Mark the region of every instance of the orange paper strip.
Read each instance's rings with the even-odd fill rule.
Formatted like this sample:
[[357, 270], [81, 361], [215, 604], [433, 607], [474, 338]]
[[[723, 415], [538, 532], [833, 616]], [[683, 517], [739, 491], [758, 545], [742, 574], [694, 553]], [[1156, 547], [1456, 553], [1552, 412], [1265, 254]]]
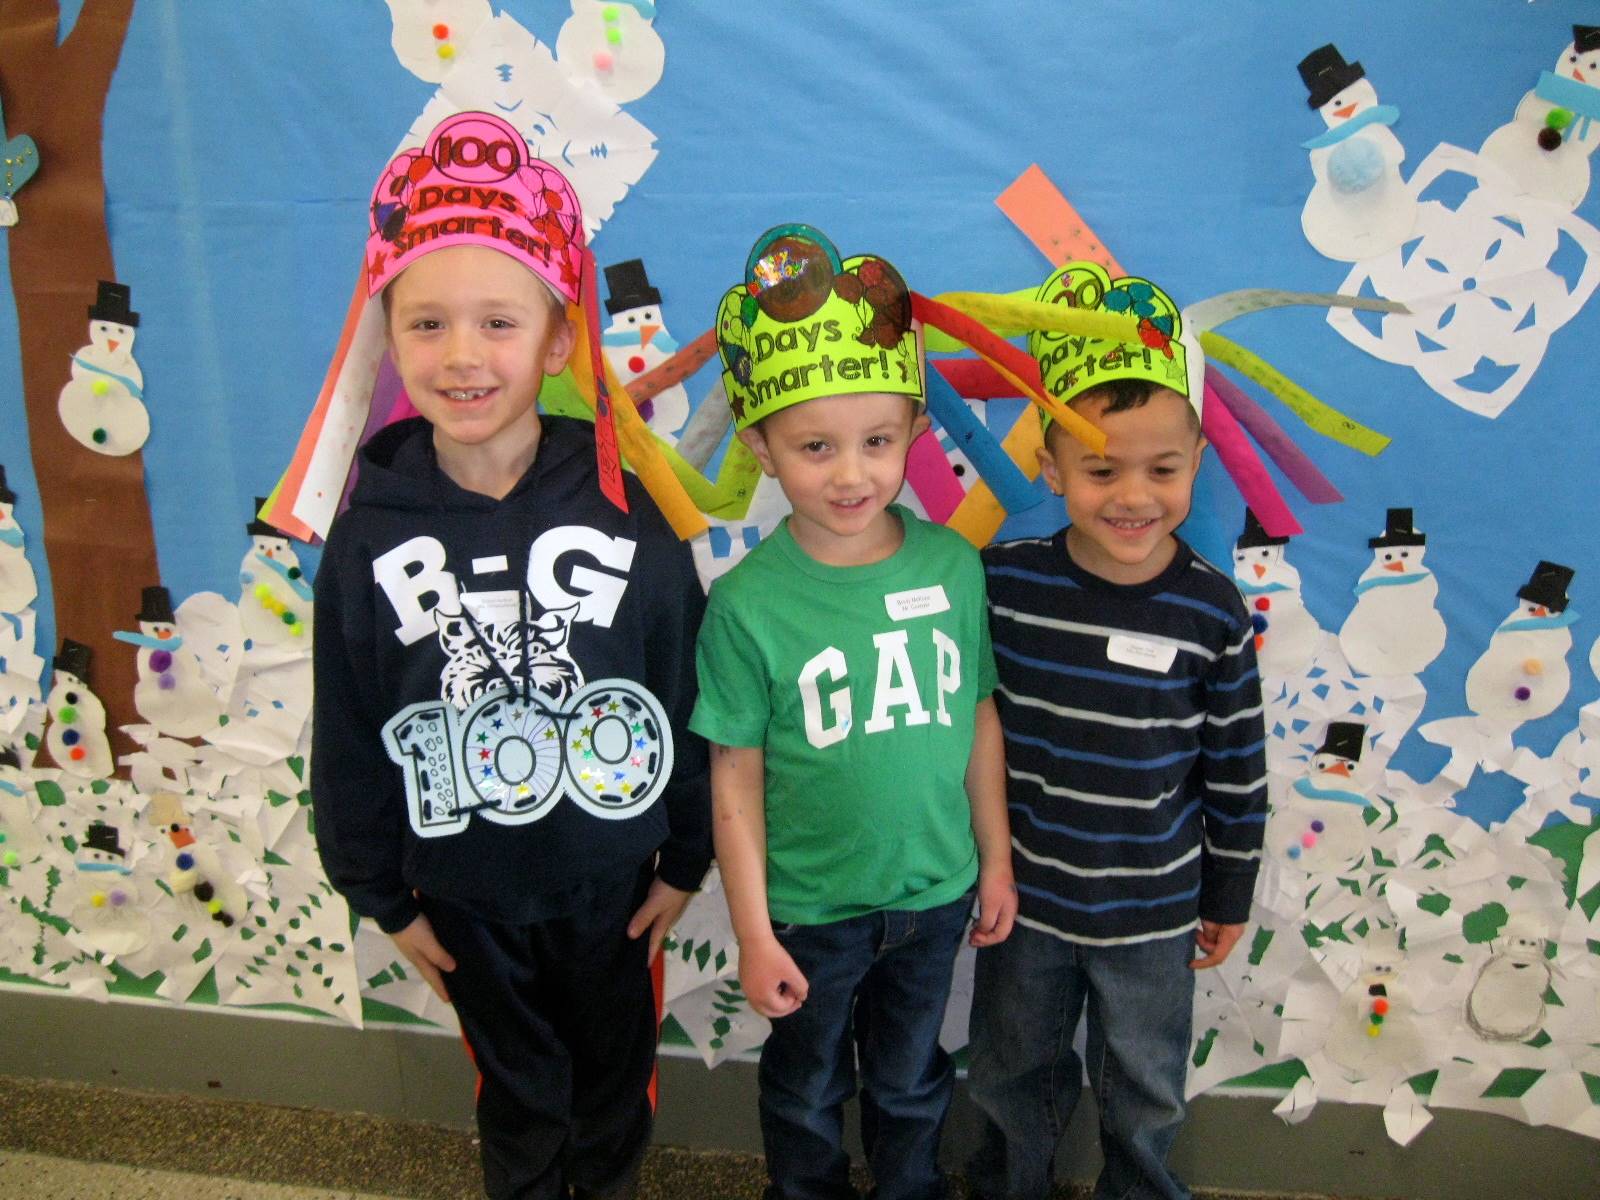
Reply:
[[1087, 260], [1100, 264], [1115, 277], [1127, 274], [1108, 249], [1103, 246], [1093, 231], [1037, 164], [1033, 164], [997, 197], [996, 204], [1047, 258], [1055, 268], [1071, 260]]

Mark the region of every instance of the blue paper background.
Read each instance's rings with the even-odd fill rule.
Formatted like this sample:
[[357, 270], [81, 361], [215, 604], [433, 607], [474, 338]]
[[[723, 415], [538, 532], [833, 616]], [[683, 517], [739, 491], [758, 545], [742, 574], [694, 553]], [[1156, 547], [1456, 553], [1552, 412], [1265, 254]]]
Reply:
[[[1383, 102], [1398, 106], [1408, 176], [1438, 141], [1474, 149], [1503, 121], [1595, 7], [1577, 2], [1354, 3], [1341, 5], [1126, 3], [712, 4], [666, 0], [655, 22], [668, 54], [661, 85], [626, 109], [657, 134], [659, 158], [599, 235], [601, 264], [642, 255], [680, 343], [701, 332], [757, 234], [782, 220], [820, 225], [844, 251], [886, 255], [918, 290], [1012, 289], [1042, 278], [1046, 264], [992, 201], [1029, 163], [1038, 162], [1129, 269], [1158, 280], [1182, 302], [1249, 285], [1331, 291], [1346, 272], [1307, 245], [1298, 219], [1312, 179], [1301, 142], [1322, 129], [1294, 68], [1300, 56], [1329, 40], [1364, 65]], [[384, 4], [139, 0], [108, 102], [104, 145], [109, 219], [118, 278], [132, 286], [153, 428], [145, 459], [163, 580], [178, 600], [200, 589], [234, 593], [252, 496], [267, 492], [288, 460], [326, 368], [360, 266], [370, 184], [432, 91], [395, 61]], [[1539, 558], [1574, 566], [1573, 607], [1600, 615], [1600, 569], [1591, 485], [1600, 455], [1593, 366], [1600, 309], [1593, 303], [1555, 336], [1533, 382], [1497, 421], [1470, 415], [1437, 396], [1409, 370], [1363, 355], [1329, 328], [1320, 309], [1249, 316], [1226, 330], [1336, 407], [1395, 438], [1376, 460], [1310, 434], [1273, 400], [1267, 403], [1348, 498], [1336, 507], [1294, 506], [1307, 531], [1289, 550], [1322, 627], [1337, 630], [1388, 505], [1412, 505], [1425, 532], [1451, 641], [1426, 674], [1428, 720], [1464, 712], [1462, 679]], [[0, 296], [0, 415], [5, 463], [40, 584], [40, 652], [54, 646], [49, 589], [92, 583], [49, 579], [25, 434], [14, 307]], [[1225, 563], [1243, 507], [1224, 475], [1208, 463], [1186, 533], [1205, 554]], [[1546, 753], [1600, 690], [1584, 662], [1600, 624], [1593, 615], [1574, 627], [1573, 692], [1562, 711], [1519, 732], [1518, 741]], [[1513, 781], [1497, 776], [1464, 794], [1463, 807], [1482, 821], [1503, 814], [1516, 800]], [[513, 0], [499, 6], [552, 44], [568, 4]], [[1427, 779], [1444, 760], [1413, 733], [1394, 764]], [[1060, 522], [1048, 504], [1008, 523], [1007, 532], [1033, 532]], [[1600, 222], [1594, 189], [1578, 213]]]

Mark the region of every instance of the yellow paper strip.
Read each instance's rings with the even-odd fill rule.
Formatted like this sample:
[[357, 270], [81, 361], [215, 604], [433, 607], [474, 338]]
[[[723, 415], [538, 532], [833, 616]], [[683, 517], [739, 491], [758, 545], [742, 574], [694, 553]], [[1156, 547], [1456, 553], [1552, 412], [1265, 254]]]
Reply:
[[1356, 421], [1321, 401], [1254, 353], [1214, 331], [1205, 331], [1199, 337], [1202, 347], [1211, 358], [1236, 369], [1282, 400], [1306, 425], [1321, 434], [1370, 456], [1378, 455], [1390, 444], [1390, 438]]
[[[979, 479], [945, 524], [980, 549], [992, 541], [1008, 515], [987, 485]], [[1023, 411], [1002, 442], [1002, 448], [1030, 480], [1036, 479], [1041, 470], [1036, 453], [1042, 445], [1042, 433], [1038, 420], [1031, 408]]]
[[1081, 309], [1029, 299], [1013, 294], [952, 292], [939, 294], [935, 299], [974, 318], [1002, 337], [1009, 338], [1022, 335], [1032, 330], [1062, 332], [1140, 345], [1139, 327], [1136, 319], [1101, 310]]

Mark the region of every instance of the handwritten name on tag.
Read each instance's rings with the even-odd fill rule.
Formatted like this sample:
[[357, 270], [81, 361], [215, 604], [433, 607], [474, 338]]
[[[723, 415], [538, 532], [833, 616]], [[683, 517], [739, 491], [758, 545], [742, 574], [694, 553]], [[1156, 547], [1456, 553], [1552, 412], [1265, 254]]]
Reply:
[[950, 605], [942, 584], [931, 587], [915, 589], [886, 594], [884, 600], [889, 617], [896, 622], [949, 611]]
[[1125, 635], [1118, 634], [1108, 637], [1107, 657], [1112, 662], [1164, 674], [1169, 670], [1176, 658], [1177, 648], [1172, 645], [1154, 642]]

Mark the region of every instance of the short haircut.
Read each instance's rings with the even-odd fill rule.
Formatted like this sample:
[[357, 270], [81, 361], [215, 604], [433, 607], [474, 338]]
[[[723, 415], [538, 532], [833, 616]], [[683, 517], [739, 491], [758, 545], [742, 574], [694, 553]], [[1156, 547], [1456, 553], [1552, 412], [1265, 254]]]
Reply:
[[[1118, 378], [1084, 390], [1067, 402], [1067, 406], [1077, 412], [1088, 402], [1099, 399], [1105, 400], [1104, 412], [1108, 414], [1126, 411], [1146, 404], [1155, 393], [1162, 391], [1176, 391], [1151, 380], [1140, 378]], [[1201, 433], [1200, 419], [1194, 405], [1185, 400], [1185, 407], [1190, 426], [1197, 435]], [[1047, 444], [1051, 433], [1058, 428], [1058, 423], [1053, 421], [1045, 429], [1045, 439]]]

